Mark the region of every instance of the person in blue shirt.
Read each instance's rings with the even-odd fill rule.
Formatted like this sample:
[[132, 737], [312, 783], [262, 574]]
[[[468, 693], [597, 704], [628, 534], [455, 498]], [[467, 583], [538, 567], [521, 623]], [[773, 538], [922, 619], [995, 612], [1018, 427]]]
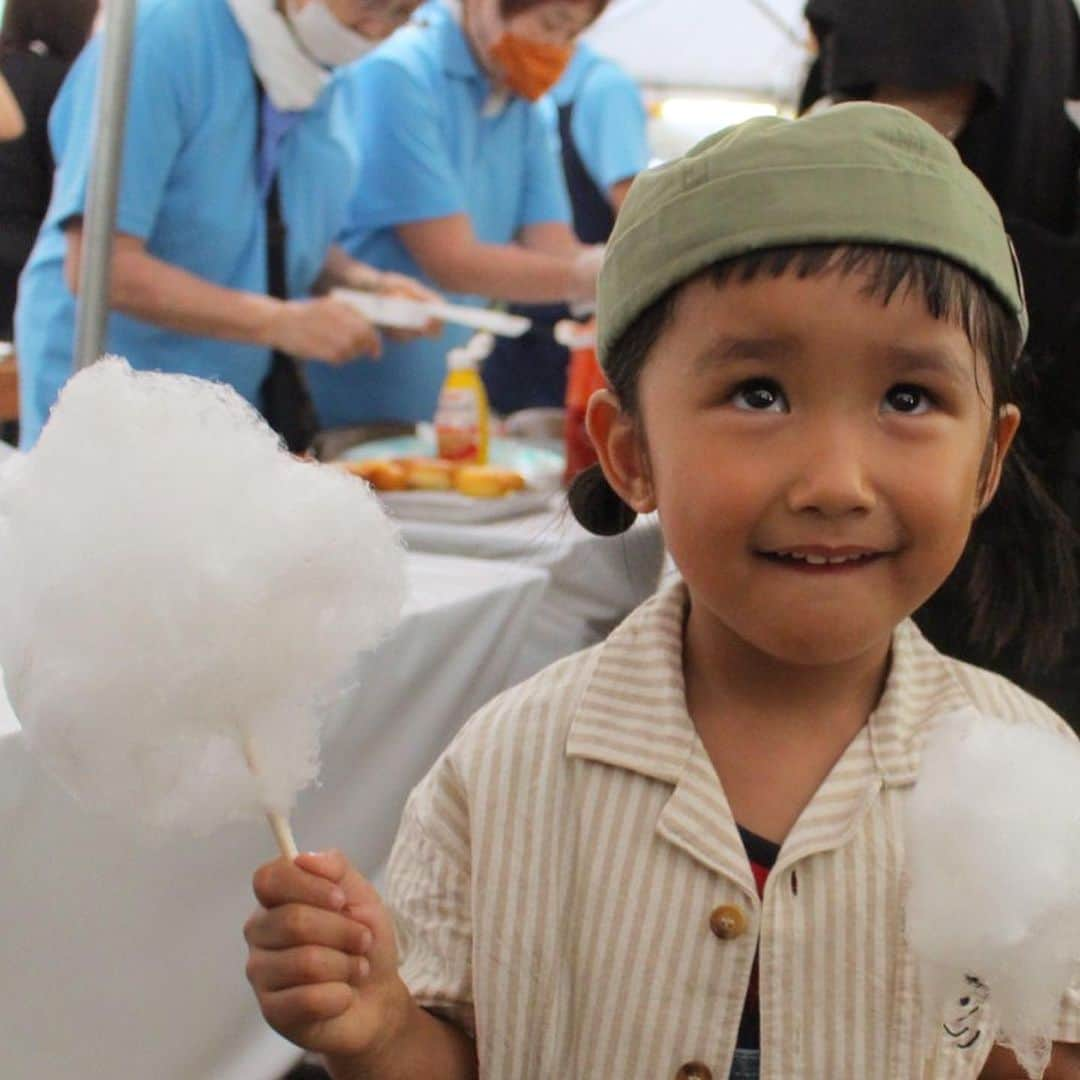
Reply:
[[[614, 224], [614, 219], [636, 175], [647, 167], [650, 159], [646, 111], [638, 83], [618, 64], [583, 41], [577, 44], [571, 65], [544, 101], [551, 121], [559, 130], [563, 164], [574, 207], [575, 231], [584, 242], [605, 242]], [[586, 201], [589, 196], [595, 196], [591, 208]]]
[[[380, 352], [380, 335], [356, 311], [336, 300], [311, 297], [312, 290], [332, 283], [430, 296], [426, 289], [359, 264], [334, 244], [355, 173], [355, 155], [332, 67], [359, 56], [412, 15], [417, 0], [287, 0], [220, 0], [142, 0], [138, 9], [117, 217], [106, 349], [126, 357], [136, 367], [191, 374], [228, 383], [255, 405], [274, 351], [334, 363]], [[63, 384], [72, 374], [74, 329], [96, 89], [102, 53], [100, 34], [84, 51], [64, 83], [49, 120], [57, 171], [50, 208], [20, 284], [16, 315], [16, 350], [19, 358], [21, 445], [33, 445]], [[267, 198], [276, 177], [285, 229], [285, 298], [268, 297]]]
[[[639, 87], [625, 70], [581, 41], [565, 74], [542, 101], [552, 126], [558, 131], [562, 165], [572, 205], [574, 231], [583, 244], [605, 243], [614, 225], [615, 217], [635, 176], [649, 165], [647, 117]], [[555, 324], [571, 315], [565, 304], [514, 308], [533, 319], [533, 328], [519, 339], [501, 339], [482, 369], [492, 407], [504, 414], [531, 407], [561, 407], [565, 401], [569, 352], [552, 337]]]
[[[424, 9], [424, 18], [399, 33], [347, 73], [353, 122], [359, 139], [362, 168], [340, 243], [354, 256], [381, 268], [413, 274], [462, 300], [482, 298], [535, 303], [590, 300], [603, 249], [580, 244], [571, 229], [569, 203], [547, 123], [535, 103], [557, 81], [571, 59], [574, 40], [601, 11], [605, 0], [443, 0]], [[432, 418], [446, 369], [446, 352], [466, 335], [449, 327], [440, 339], [388, 345], [381, 363], [338, 369], [309, 367], [309, 380], [321, 420], [328, 426], [384, 420], [413, 422]]]

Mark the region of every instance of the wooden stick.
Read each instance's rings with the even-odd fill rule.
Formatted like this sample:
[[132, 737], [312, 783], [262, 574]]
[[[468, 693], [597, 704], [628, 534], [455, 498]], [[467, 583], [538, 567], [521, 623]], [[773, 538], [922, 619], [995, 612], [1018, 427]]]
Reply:
[[[267, 810], [266, 815], [280, 852], [283, 856], [291, 861], [297, 857], [298, 849], [288, 819], [278, 811]], [[254, 745], [249, 734], [245, 732], [243, 740], [243, 751], [249, 770], [254, 777], [258, 778], [261, 774]]]
[[267, 811], [267, 818], [276, 840], [281, 854], [291, 861], [297, 857], [298, 850], [288, 819], [283, 815], [275, 811]]

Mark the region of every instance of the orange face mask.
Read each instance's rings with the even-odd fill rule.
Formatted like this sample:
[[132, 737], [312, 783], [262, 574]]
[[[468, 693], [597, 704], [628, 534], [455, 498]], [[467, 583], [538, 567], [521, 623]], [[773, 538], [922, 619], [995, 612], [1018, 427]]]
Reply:
[[554, 86], [572, 59], [574, 50], [572, 45], [560, 46], [532, 41], [505, 31], [490, 50], [492, 56], [502, 68], [505, 82], [512, 91], [531, 101], [536, 101]]

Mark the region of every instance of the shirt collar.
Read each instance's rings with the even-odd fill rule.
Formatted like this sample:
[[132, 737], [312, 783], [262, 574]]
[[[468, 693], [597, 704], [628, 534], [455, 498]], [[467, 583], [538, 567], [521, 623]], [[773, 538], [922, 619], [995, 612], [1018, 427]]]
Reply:
[[448, 73], [465, 78], [478, 78], [487, 79], [486, 74], [477, 62], [468, 43], [461, 20], [460, 6], [454, 4], [452, 0], [440, 0], [439, 9], [432, 22], [441, 40], [442, 64]]
[[485, 117], [497, 116], [504, 110], [512, 97], [506, 90], [492, 87], [489, 77], [474, 56], [463, 28], [460, 3], [455, 0], [438, 0], [442, 10], [432, 22], [441, 39], [442, 62], [445, 71], [453, 76], [476, 82], [482, 86], [485, 97], [482, 112]]
[[[687, 597], [685, 585], [680, 583], [655, 596], [617, 628], [602, 647], [568, 732], [566, 755], [595, 760], [678, 786], [686, 772], [698, 737], [686, 708], [682, 661], [683, 637]], [[932, 647], [911, 620], [904, 620], [893, 634], [889, 675], [884, 693], [867, 724], [873, 762], [885, 786], [904, 786], [915, 782], [923, 737], [936, 717], [974, 704], [957, 679], [948, 660]]]

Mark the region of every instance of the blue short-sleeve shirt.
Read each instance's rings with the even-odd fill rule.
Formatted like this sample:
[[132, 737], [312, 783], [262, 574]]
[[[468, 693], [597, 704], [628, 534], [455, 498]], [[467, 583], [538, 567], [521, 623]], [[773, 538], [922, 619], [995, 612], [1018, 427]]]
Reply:
[[[352, 256], [378, 267], [425, 278], [396, 235], [397, 225], [466, 213], [479, 240], [491, 244], [510, 244], [525, 225], [551, 221], [570, 222], [569, 204], [549, 128], [536, 104], [512, 96], [497, 110], [485, 108], [491, 95], [491, 83], [476, 61], [457, 21], [440, 5], [428, 5], [421, 19], [398, 33], [345, 74], [350, 113], [359, 143], [360, 177], [340, 241]], [[383, 419], [426, 420], [432, 417], [443, 377], [447, 350], [468, 335], [451, 328], [439, 339], [402, 343], [386, 342], [380, 362], [360, 361], [340, 369], [309, 363], [308, 376], [322, 423], [329, 426]]]
[[600, 190], [606, 193], [617, 183], [633, 178], [649, 165], [646, 110], [637, 83], [618, 64], [600, 54], [585, 42], [579, 42], [569, 67], [544, 101], [546, 115], [557, 131], [557, 110], [572, 103], [571, 136], [587, 171]]
[[[144, 240], [150, 255], [225, 288], [266, 292], [265, 205], [259, 193], [256, 156], [257, 94], [247, 44], [225, 0], [141, 0], [138, 12], [116, 229]], [[75, 300], [64, 279], [65, 224], [84, 213], [93, 149], [93, 116], [102, 42], [99, 35], [87, 46], [65, 81], [49, 121], [57, 170], [50, 209], [21, 281], [16, 316], [16, 339], [20, 365], [22, 442], [28, 447], [36, 440], [50, 408], [73, 367]], [[286, 272], [290, 296], [307, 295], [343, 220], [356, 169], [355, 151], [336, 80], [283, 138], [278, 169], [283, 212], [288, 227]], [[113, 312], [108, 319], [106, 347], [139, 368], [191, 374], [227, 382], [254, 403], [271, 358], [268, 348], [186, 335]]]

